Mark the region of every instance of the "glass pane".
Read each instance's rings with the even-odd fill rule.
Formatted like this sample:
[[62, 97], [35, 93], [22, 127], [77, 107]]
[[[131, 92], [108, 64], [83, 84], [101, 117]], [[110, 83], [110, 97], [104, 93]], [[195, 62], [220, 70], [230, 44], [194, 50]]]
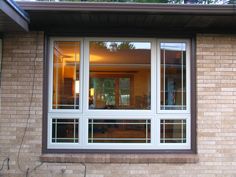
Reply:
[[161, 128], [160, 132], [161, 136], [161, 143], [186, 143], [186, 120], [161, 120]]
[[186, 44], [184, 43], [161, 43], [161, 54], [160, 52], [161, 58], [161, 101], [161, 109], [164, 110], [186, 110]]
[[52, 122], [52, 142], [57, 143], [78, 143], [79, 141], [79, 133], [78, 135], [79, 129], [79, 123], [78, 119], [53, 119]]
[[89, 101], [89, 108], [92, 109], [150, 109], [151, 85], [151, 44], [147, 42], [98, 42], [90, 42], [90, 66]]
[[54, 46], [53, 65], [53, 109], [79, 109], [80, 81], [80, 71], [79, 73], [80, 67], [80, 43], [78, 42], [74, 42], [56, 41], [58, 42], [54, 42]]
[[89, 143], [150, 143], [151, 120], [123, 120], [101, 119], [103, 120], [90, 119], [89, 122]]

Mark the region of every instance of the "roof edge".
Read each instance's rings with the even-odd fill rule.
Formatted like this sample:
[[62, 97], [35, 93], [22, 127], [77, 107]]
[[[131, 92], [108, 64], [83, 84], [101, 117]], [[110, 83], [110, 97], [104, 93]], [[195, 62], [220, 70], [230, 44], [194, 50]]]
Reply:
[[14, 11], [15, 11], [23, 18], [29, 23], [30, 22], [30, 18], [27, 12], [24, 11], [18, 4], [11, 0], [5, 0], [5, 1], [10, 7], [14, 9]]
[[76, 11], [87, 12], [85, 11], [94, 12], [129, 12], [152, 13], [164, 13], [187, 14], [202, 14], [223, 15], [229, 15], [236, 14], [236, 9], [234, 5], [207, 5], [185, 4], [169, 4], [137, 3], [114, 3], [80, 2], [23, 2], [17, 1], [17, 2], [21, 8], [27, 11]]

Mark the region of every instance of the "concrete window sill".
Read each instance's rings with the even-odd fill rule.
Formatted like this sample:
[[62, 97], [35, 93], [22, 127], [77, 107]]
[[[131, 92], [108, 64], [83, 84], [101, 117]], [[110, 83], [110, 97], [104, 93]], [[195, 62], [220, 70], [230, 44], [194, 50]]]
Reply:
[[44, 154], [40, 156], [40, 160], [43, 162], [56, 163], [197, 163], [199, 159], [198, 160], [198, 155], [194, 154]]

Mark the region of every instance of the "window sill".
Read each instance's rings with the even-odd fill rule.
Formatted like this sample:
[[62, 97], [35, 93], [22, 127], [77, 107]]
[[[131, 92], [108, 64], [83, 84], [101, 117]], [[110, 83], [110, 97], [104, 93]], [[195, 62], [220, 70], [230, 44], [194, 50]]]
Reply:
[[43, 162], [56, 163], [198, 163], [199, 160], [198, 155], [194, 154], [44, 154], [40, 156], [40, 160]]

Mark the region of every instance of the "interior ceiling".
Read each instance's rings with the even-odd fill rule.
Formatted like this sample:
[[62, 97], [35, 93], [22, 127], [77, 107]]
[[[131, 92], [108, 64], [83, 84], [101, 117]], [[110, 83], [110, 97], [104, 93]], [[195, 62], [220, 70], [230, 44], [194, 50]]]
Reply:
[[[141, 70], [150, 70], [151, 54], [150, 50], [146, 49], [124, 49], [116, 51], [111, 51], [105, 48], [99, 48], [93, 47], [95, 48], [90, 48], [90, 71], [95, 72], [100, 72], [100, 74], [104, 74], [112, 72], [117, 74], [122, 72], [123, 73], [134, 73]], [[74, 66], [75, 57], [77, 62], [79, 62], [80, 52], [79, 45], [75, 45], [75, 43], [71, 42], [66, 45], [62, 41], [61, 46], [59, 43], [56, 49], [60, 54], [63, 59], [63, 61], [66, 65], [65, 64], [65, 69], [71, 68], [69, 70], [65, 70], [66, 77], [74, 77]], [[165, 51], [165, 64], [173, 64], [175, 65], [168, 69], [172, 69], [174, 73], [178, 66], [181, 63], [181, 51], [171, 51]], [[71, 72], [67, 71], [71, 70]], [[163, 51], [162, 54], [163, 56]]]
[[[150, 64], [151, 60], [151, 50], [147, 49], [125, 49], [113, 51], [105, 48], [90, 47], [90, 60], [91, 64], [101, 65], [114, 64], [131, 64], [135, 65], [140, 64]], [[55, 50], [60, 53], [60, 54], [63, 58], [65, 62], [74, 62], [75, 60], [79, 63], [80, 55], [80, 46], [78, 45], [75, 46], [73, 42], [71, 45], [63, 45], [58, 44]], [[181, 60], [180, 60], [182, 53], [179, 51], [167, 51], [166, 49], [165, 54], [166, 63], [175, 64], [180, 64]], [[162, 54], [163, 56], [163, 52], [162, 50]]]
[[[90, 60], [91, 64], [150, 64], [151, 60], [151, 50], [145, 49], [124, 49], [115, 51], [111, 51], [106, 49], [95, 49], [91, 48], [90, 55]], [[78, 62], [78, 57], [80, 56], [79, 49], [75, 54], [74, 50], [75, 51], [74, 47], [67, 46], [62, 48], [58, 48], [59, 53], [60, 53], [66, 62], [73, 62], [76, 57]]]

